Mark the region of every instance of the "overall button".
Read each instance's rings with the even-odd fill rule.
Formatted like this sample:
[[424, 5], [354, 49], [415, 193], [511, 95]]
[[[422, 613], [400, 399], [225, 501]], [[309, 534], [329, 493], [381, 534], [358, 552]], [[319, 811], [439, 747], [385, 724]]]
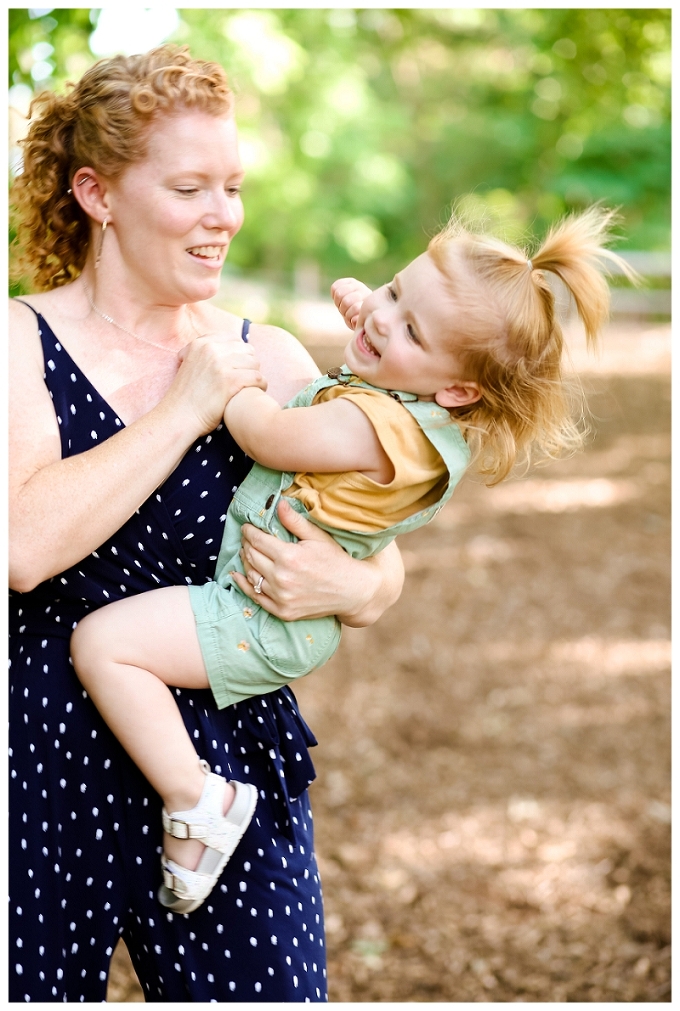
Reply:
[[267, 509], [271, 508], [275, 498], [275, 494], [271, 494], [268, 498], [265, 504], [265, 508]]

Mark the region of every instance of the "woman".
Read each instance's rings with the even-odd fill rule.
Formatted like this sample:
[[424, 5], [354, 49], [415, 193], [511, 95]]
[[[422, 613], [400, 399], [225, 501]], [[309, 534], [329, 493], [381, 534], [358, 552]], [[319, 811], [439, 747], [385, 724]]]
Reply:
[[[267, 381], [269, 391], [283, 402], [317, 372], [310, 358], [292, 337], [272, 327], [252, 326], [204, 302], [216, 293], [228, 245], [242, 224], [241, 178], [231, 97], [222, 68], [191, 59], [185, 50], [168, 45], [141, 56], [100, 61], [67, 96], [45, 95], [26, 142], [24, 168], [15, 188], [24, 248], [23, 260], [42, 292], [11, 304], [10, 582], [11, 586], [11, 914], [10, 1001], [103, 1001], [109, 961], [119, 935], [126, 940], [148, 1001], [317, 1001], [327, 999], [322, 910], [307, 789], [315, 774], [306, 747], [315, 743], [288, 688], [218, 712], [209, 692], [177, 691], [178, 701], [198, 750], [216, 772], [256, 784], [260, 796], [254, 820], [208, 903], [188, 917], [165, 912], [154, 898], [160, 882], [160, 801], [120, 748], [77, 683], [67, 655], [71, 629], [85, 613], [111, 600], [159, 586], [210, 579], [229, 499], [249, 466], [220, 421], [226, 401], [244, 385]], [[250, 527], [246, 530], [244, 590], [281, 618], [338, 613], [348, 625], [370, 624], [399, 594], [402, 572], [397, 552], [385, 552], [372, 561], [355, 562], [319, 531], [291, 512], [281, 518], [301, 542], [287, 546]]]

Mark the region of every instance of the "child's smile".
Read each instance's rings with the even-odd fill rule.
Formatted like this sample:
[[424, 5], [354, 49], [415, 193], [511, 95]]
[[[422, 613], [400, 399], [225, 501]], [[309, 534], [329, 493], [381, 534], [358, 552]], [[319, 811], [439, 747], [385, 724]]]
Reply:
[[364, 353], [372, 357], [380, 357], [379, 352], [374, 347], [364, 329], [361, 329], [356, 338], [356, 343], [359, 350]]

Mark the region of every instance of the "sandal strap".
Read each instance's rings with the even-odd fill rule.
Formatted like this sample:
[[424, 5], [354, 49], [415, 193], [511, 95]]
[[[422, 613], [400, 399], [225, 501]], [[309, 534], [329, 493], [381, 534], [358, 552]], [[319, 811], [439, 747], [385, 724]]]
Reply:
[[233, 852], [250, 820], [254, 803], [251, 808], [253, 787], [234, 781], [230, 782], [236, 792], [234, 800], [226, 815], [222, 813], [223, 796], [226, 780], [222, 777], [211, 773], [207, 775], [203, 792], [198, 804], [192, 810], [169, 812], [164, 808], [162, 814], [164, 830], [173, 837], [180, 839], [194, 839], [202, 841], [205, 845], [221, 852]]
[[164, 885], [179, 897], [195, 898], [209, 893], [214, 884], [213, 876], [197, 871], [192, 871], [166, 859], [161, 860]]
[[200, 824], [194, 824], [180, 818], [175, 815], [171, 816], [164, 808], [162, 814], [163, 827], [166, 832], [172, 836], [179, 839], [188, 839], [192, 838], [203, 839], [207, 837], [209, 833], [209, 826]]
[[179, 896], [184, 896], [188, 889], [186, 884], [182, 878], [176, 875], [164, 865], [162, 869], [164, 883], [166, 887]]

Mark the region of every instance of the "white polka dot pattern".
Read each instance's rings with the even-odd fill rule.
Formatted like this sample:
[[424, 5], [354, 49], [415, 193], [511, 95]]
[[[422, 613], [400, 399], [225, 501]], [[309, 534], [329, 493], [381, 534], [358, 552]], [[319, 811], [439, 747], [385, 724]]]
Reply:
[[[190, 449], [176, 471], [113, 537], [80, 563], [27, 594], [11, 595], [10, 730], [11, 1001], [86, 1002], [104, 1000], [109, 962], [118, 936], [124, 936], [148, 1001], [207, 1002], [315, 1002], [327, 1000], [321, 891], [313, 850], [312, 820], [306, 788], [315, 775], [306, 748], [316, 742], [300, 716], [289, 688], [218, 711], [210, 693], [175, 689], [177, 701], [196, 747], [217, 773], [255, 783], [260, 797], [255, 817], [209, 900], [190, 916], [172, 915], [154, 898], [160, 882], [161, 819], [159, 799], [106, 728], [75, 677], [67, 652], [71, 628], [87, 611], [115, 599], [161, 585], [206, 581], [212, 574], [215, 558], [208, 545], [218, 544], [231, 489], [247, 472], [247, 462], [222, 425]], [[63, 456], [81, 452], [116, 433], [122, 423], [77, 368], [40, 316], [48, 384], [59, 420]]]

